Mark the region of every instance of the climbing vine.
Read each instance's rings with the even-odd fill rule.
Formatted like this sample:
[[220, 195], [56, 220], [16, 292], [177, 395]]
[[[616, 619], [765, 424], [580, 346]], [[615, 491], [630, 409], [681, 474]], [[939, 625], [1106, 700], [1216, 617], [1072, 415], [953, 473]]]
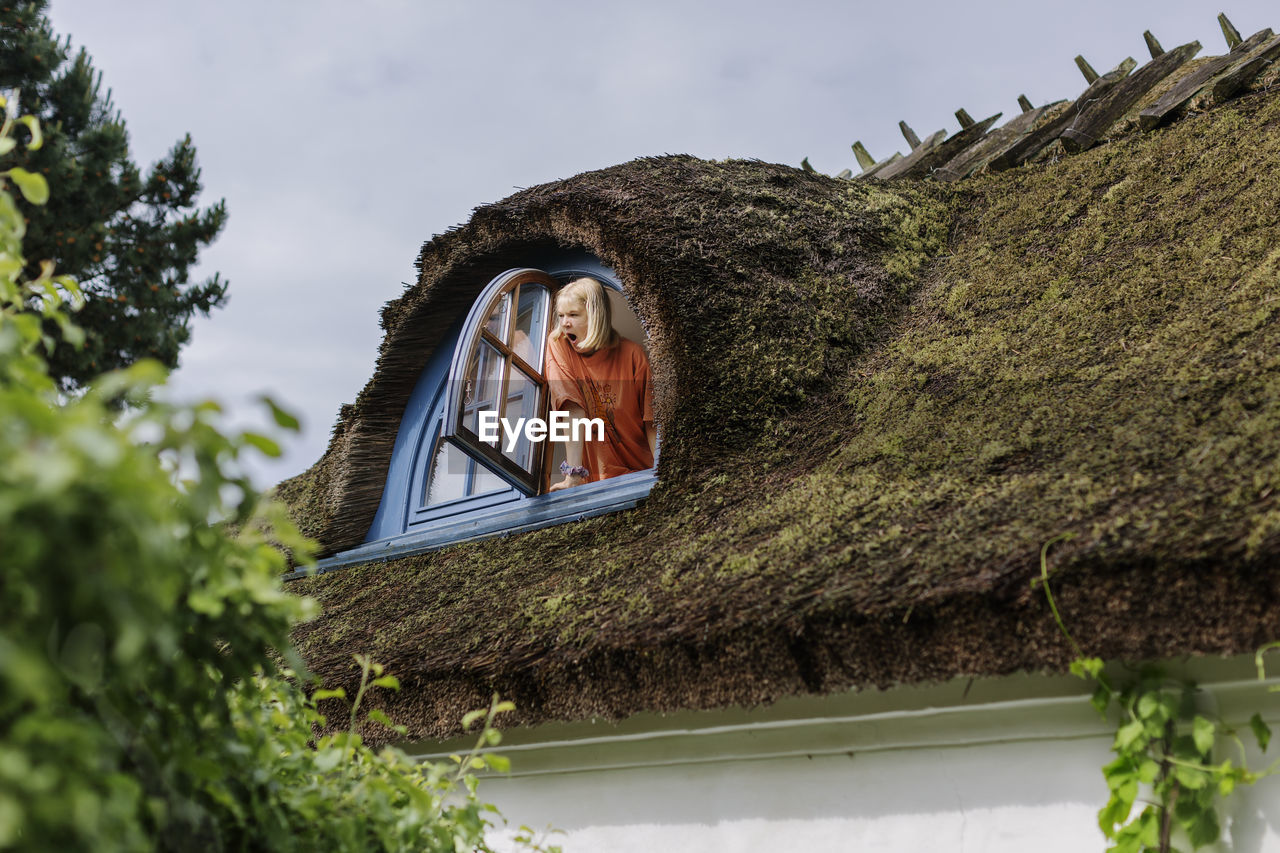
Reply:
[[[1241, 785], [1250, 785], [1280, 770], [1280, 760], [1256, 772], [1250, 768], [1241, 729], [1246, 728], [1264, 754], [1268, 747], [1272, 732], [1258, 713], [1253, 714], [1246, 727], [1232, 726], [1205, 708], [1195, 683], [1172, 677], [1159, 666], [1143, 666], [1119, 679], [1109, 672], [1100, 658], [1087, 656], [1068, 630], [1050, 590], [1047, 558], [1050, 545], [1067, 537], [1061, 535], [1044, 543], [1040, 553], [1040, 581], [1054, 619], [1075, 653], [1069, 672], [1096, 685], [1089, 702], [1105, 719], [1115, 710], [1118, 722], [1111, 749], [1116, 757], [1102, 768], [1110, 796], [1098, 814], [1098, 826], [1109, 841], [1108, 853], [1172, 853], [1175, 840], [1185, 839], [1194, 850], [1217, 841], [1221, 833], [1218, 803]], [[1264, 678], [1263, 653], [1280, 645], [1272, 642], [1257, 652], [1258, 677]], [[1214, 754], [1223, 740], [1229, 745], [1226, 756]]]

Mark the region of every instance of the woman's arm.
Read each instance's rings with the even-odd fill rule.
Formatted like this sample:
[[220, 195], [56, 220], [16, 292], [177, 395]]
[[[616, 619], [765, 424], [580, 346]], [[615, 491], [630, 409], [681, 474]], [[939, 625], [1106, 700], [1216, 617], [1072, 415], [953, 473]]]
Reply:
[[[582, 467], [583, 459], [584, 440], [579, 432], [571, 429], [569, 434], [578, 436], [577, 440], [571, 440], [565, 444], [566, 464], [572, 468]], [[588, 478], [571, 475], [566, 475], [563, 480], [552, 484], [547, 491], [552, 492], [584, 484]], [[570, 422], [586, 418], [586, 412], [584, 408], [569, 402], [564, 409], [570, 416]]]

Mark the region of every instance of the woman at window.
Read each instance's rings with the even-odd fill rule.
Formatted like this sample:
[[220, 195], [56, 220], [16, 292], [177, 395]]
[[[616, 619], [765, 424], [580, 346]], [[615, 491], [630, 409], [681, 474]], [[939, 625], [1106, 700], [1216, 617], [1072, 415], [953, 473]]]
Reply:
[[550, 486], [550, 492], [653, 467], [657, 434], [653, 419], [650, 365], [642, 347], [613, 330], [610, 302], [600, 281], [584, 277], [570, 282], [556, 294], [556, 326], [549, 335], [546, 369], [551, 395], [551, 410], [566, 411], [572, 419], [599, 418], [604, 424], [604, 439], [571, 441], [566, 446], [566, 460], [561, 466], [562, 480]]

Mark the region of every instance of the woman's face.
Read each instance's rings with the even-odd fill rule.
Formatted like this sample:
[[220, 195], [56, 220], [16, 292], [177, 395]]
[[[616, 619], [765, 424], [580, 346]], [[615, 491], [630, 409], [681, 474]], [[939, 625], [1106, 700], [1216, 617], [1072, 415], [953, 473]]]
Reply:
[[566, 299], [557, 302], [556, 311], [557, 323], [564, 334], [570, 341], [574, 348], [580, 352], [587, 352], [583, 344], [587, 336], [588, 324], [585, 304], [582, 300]]

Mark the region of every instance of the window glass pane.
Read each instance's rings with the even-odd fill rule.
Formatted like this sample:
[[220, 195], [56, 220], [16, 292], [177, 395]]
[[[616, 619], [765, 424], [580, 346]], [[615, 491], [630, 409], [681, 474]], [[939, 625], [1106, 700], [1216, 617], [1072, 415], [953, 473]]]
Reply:
[[486, 411], [499, 412], [498, 397], [500, 393], [502, 374], [505, 359], [494, 347], [482, 340], [478, 345], [476, 357], [465, 380], [466, 386], [463, 390], [462, 399], [461, 423], [473, 432], [479, 434], [479, 412]]
[[429, 474], [423, 504], [429, 506], [506, 488], [507, 484], [494, 474], [478, 464], [449, 441], [440, 441]]
[[486, 322], [485, 327], [487, 331], [504, 343], [507, 343], [508, 316], [511, 299], [511, 293], [508, 291], [502, 295]]
[[533, 283], [524, 283], [519, 289], [515, 329], [511, 345], [516, 354], [531, 366], [537, 369], [542, 370], [542, 356], [546, 335], [547, 306], [549, 297], [547, 287]]
[[[538, 416], [540, 409], [540, 387], [538, 381], [513, 365], [507, 391], [505, 416], [513, 428], [519, 418], [530, 419]], [[502, 450], [503, 454], [527, 471], [532, 473], [536, 455], [532, 444], [521, 428], [519, 437], [513, 450], [507, 451], [508, 441], [504, 435]]]
[[466, 495], [467, 467], [469, 460], [449, 442], [439, 442], [437, 452], [433, 461], [427, 482], [424, 505], [432, 505], [460, 498]]
[[471, 462], [473, 475], [470, 494], [476, 495], [510, 487], [504, 480], [484, 466], [473, 461]]

